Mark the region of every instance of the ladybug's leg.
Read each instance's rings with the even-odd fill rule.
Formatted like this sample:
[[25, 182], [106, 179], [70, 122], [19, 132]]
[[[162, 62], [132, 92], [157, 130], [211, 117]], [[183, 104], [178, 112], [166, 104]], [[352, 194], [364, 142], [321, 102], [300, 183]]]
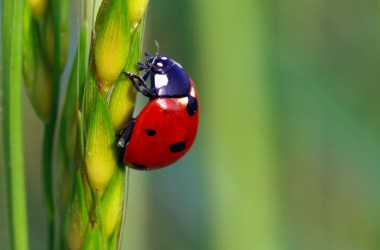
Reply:
[[[129, 77], [138, 91], [140, 92], [143, 90], [139, 87], [142, 87], [144, 89], [150, 89], [146, 84], [145, 82], [148, 76], [148, 73], [144, 74], [143, 78], [137, 75], [132, 73], [126, 72], [127, 77]], [[135, 79], [137, 79], [137, 82], [135, 82]]]
[[139, 62], [137, 63], [138, 65], [138, 70], [140, 71], [148, 69], [150, 67], [149, 64], [145, 63], [141, 63]]
[[120, 148], [125, 148], [127, 143], [128, 143], [131, 137], [132, 133], [136, 120], [137, 119], [132, 119], [131, 121], [127, 123], [127, 124], [121, 131], [118, 135], [119, 139], [117, 146]]
[[[132, 82], [137, 91], [148, 97], [152, 99], [158, 96], [157, 95], [157, 94], [147, 86], [144, 79], [137, 75], [132, 73], [126, 72], [122, 72], [127, 75]], [[146, 74], [144, 74], [143, 78], [147, 78], [149, 76]], [[134, 80], [137, 79], [137, 82]]]
[[147, 72], [143, 75], [142, 79], [146, 82], [149, 75], [149, 72]]

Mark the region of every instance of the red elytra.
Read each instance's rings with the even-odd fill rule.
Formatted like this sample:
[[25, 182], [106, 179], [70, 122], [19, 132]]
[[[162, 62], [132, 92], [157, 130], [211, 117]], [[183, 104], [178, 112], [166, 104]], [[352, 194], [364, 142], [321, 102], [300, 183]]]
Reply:
[[[172, 164], [186, 154], [192, 145], [195, 139], [198, 127], [199, 113], [199, 106], [196, 113], [190, 116], [186, 110], [188, 97], [180, 98], [157, 98], [150, 101], [143, 109], [138, 116], [130, 139], [123, 157], [124, 163], [133, 168], [151, 170], [160, 168]], [[190, 94], [198, 100], [198, 96], [193, 82], [190, 78], [191, 87]]]

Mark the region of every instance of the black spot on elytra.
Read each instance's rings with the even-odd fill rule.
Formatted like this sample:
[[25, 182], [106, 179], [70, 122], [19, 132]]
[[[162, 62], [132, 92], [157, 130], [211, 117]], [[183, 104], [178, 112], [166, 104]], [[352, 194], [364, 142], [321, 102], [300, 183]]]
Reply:
[[170, 149], [171, 152], [175, 153], [183, 151], [186, 147], [186, 143], [184, 142], [180, 142], [170, 145], [169, 149]]
[[186, 109], [188, 114], [190, 115], [188, 116], [192, 116], [197, 112], [198, 108], [198, 103], [197, 99], [190, 95], [188, 95], [188, 101]]
[[156, 130], [152, 129], [145, 129], [146, 134], [149, 136], [154, 136], [156, 134]]
[[147, 170], [147, 167], [143, 165], [137, 163], [133, 163], [131, 164], [134, 169], [139, 170]]

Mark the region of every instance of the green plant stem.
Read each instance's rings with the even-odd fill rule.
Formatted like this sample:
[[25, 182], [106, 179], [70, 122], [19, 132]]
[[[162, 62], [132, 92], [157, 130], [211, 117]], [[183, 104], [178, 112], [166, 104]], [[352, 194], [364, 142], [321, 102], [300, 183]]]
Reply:
[[52, 162], [53, 158], [52, 156], [53, 152], [53, 148], [54, 130], [55, 122], [46, 124], [44, 130], [43, 146], [42, 165], [43, 163], [42, 172], [44, 192], [44, 198], [45, 206], [47, 211], [48, 219], [48, 232], [49, 244], [48, 242], [49, 249], [54, 249], [55, 222], [55, 213], [54, 200], [52, 176]]
[[50, 121], [45, 124], [43, 147], [43, 172], [44, 192], [45, 204], [48, 216], [48, 227], [49, 249], [55, 249], [55, 233], [56, 229], [55, 224], [55, 217], [56, 211], [54, 201], [54, 194], [53, 177], [52, 173], [53, 165], [54, 142], [55, 128], [57, 118], [57, 114], [60, 85], [60, 25], [59, 27], [60, 19], [59, 0], [53, 0], [52, 3], [54, 34], [54, 53], [53, 76], [53, 82], [52, 109]]
[[3, 94], [3, 126], [4, 160], [7, 179], [7, 189], [10, 247], [11, 249], [20, 250], [28, 249], [28, 238], [25, 187], [23, 153], [22, 130], [21, 86], [22, 72], [22, 48], [21, 44], [22, 40], [22, 17], [24, 0], [8, 0], [2, 2], [3, 6], [2, 21], [2, 47], [3, 54], [2, 57], [2, 78], [1, 90]]

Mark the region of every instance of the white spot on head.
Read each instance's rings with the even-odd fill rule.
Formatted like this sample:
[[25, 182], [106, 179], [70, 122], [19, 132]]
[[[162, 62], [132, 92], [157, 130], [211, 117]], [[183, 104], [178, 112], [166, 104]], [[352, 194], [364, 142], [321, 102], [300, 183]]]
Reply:
[[163, 64], [160, 62], [159, 62], [156, 64], [160, 67], [163, 67]]
[[191, 87], [190, 94], [192, 97], [195, 97], [195, 91], [193, 87]]
[[157, 74], [154, 76], [155, 82], [155, 86], [157, 89], [162, 87], [167, 86], [168, 82], [169, 82], [168, 78], [166, 74]]
[[165, 57], [161, 57], [162, 60], [167, 60], [169, 58]]

